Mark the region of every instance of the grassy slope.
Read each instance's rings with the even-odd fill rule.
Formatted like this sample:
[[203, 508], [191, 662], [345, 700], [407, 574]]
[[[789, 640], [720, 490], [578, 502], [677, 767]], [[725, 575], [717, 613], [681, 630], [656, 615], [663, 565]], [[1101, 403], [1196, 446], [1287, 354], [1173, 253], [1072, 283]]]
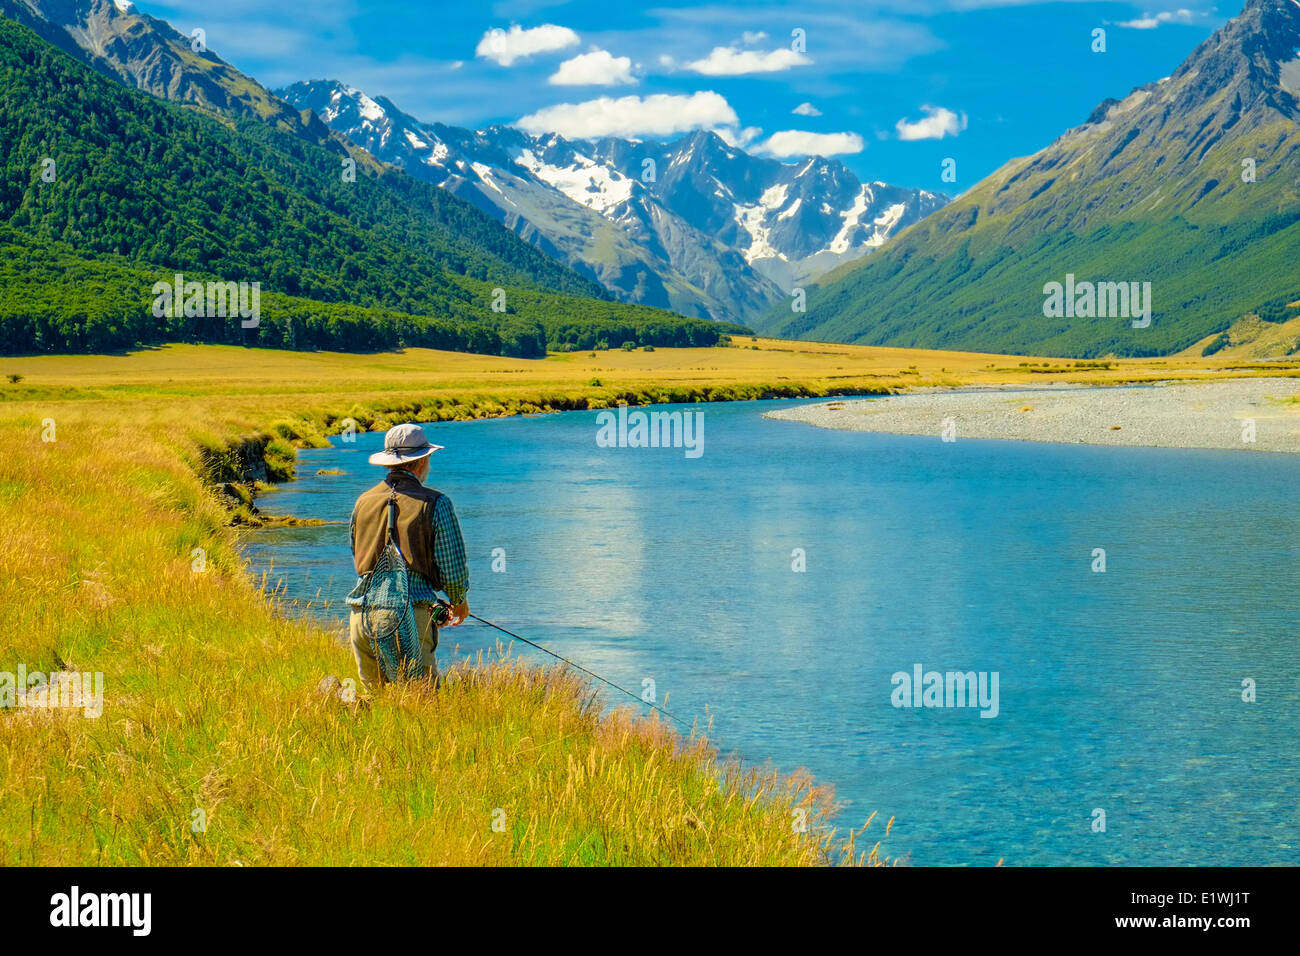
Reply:
[[[880, 251], [826, 275], [809, 292], [807, 313], [792, 315], [788, 302], [752, 324], [765, 333], [815, 339], [929, 348], [974, 348], [1087, 356], [1171, 354], [1273, 301], [1300, 293], [1294, 262], [1300, 251], [1300, 136], [1289, 97], [1276, 97], [1276, 80], [1252, 76], [1243, 53], [1218, 50], [1216, 33], [1168, 81], [1139, 89], [1033, 156], [1012, 160], [956, 201], [899, 235]], [[1126, 319], [1048, 319], [1042, 315], [1044, 283], [1063, 280], [1068, 272], [1083, 280], [1150, 281], [1154, 302], [1152, 326], [1134, 330]], [[1223, 43], [1230, 48], [1254, 44], [1254, 27], [1242, 24]], [[1242, 158], [1257, 160], [1257, 181], [1242, 182]], [[1260, 86], [1275, 95], [1265, 101]]]
[[[504, 664], [457, 677], [435, 696], [402, 689], [361, 710], [314, 696], [322, 674], [352, 674], [349, 654], [319, 625], [276, 616], [274, 603], [246, 578], [223, 513], [197, 477], [202, 447], [272, 427], [306, 436], [354, 409], [382, 428], [386, 415], [414, 407], [446, 417], [472, 417], [567, 403], [600, 405], [622, 394], [666, 398], [752, 396], [776, 389], [814, 392], [921, 384], [1065, 379], [1115, 381], [1229, 368], [1226, 362], [1124, 363], [1098, 370], [1056, 360], [1050, 375], [1000, 356], [829, 346], [762, 340], [753, 348], [564, 355], [537, 362], [424, 351], [367, 356], [179, 346], [120, 356], [0, 359], [0, 375], [23, 375], [22, 382], [0, 384], [0, 434], [15, 453], [0, 459], [0, 594], [11, 618], [0, 670], [99, 669], [107, 681], [105, 714], [96, 721], [63, 712], [16, 710], [0, 714], [0, 864], [241, 863], [820, 863], [840, 856], [825, 837], [792, 832], [792, 809], [806, 806], [815, 824], [828, 809], [827, 795], [808, 780], [744, 772], [715, 760], [704, 741], [674, 739], [663, 726], [623, 714], [600, 718], [584, 704], [587, 689], [555, 671]], [[196, 808], [209, 817], [206, 833], [190, 828]], [[194, 548], [206, 551], [208, 571], [193, 571]], [[496, 808], [506, 811], [506, 832], [490, 829]], [[46, 418], [56, 423], [55, 443], [40, 440]]]
[[[1179, 354], [1183, 356], [1198, 356], [1203, 354], [1208, 347], [1217, 349], [1213, 354], [1218, 358], [1230, 358], [1238, 360], [1256, 360], [1281, 355], [1300, 353], [1300, 316], [1280, 322], [1266, 322], [1251, 313], [1234, 324], [1224, 333], [1207, 336]], [[1218, 342], [1222, 335], [1227, 337], [1227, 342]]]
[[[7, 510], [24, 504], [3, 529], [4, 605], [12, 615], [3, 668], [100, 670], [105, 674], [106, 707], [97, 721], [72, 713], [18, 709], [0, 718], [0, 863], [15, 864], [696, 863], [808, 863], [821, 861], [824, 842], [791, 831], [791, 807], [807, 806], [815, 818], [825, 801], [807, 783], [726, 772], [709, 759], [704, 741], [674, 742], [663, 726], [621, 715], [602, 719], [584, 703], [584, 687], [555, 672], [504, 664], [453, 680], [436, 696], [405, 688], [364, 709], [316, 697], [312, 691], [323, 673], [348, 673], [351, 661], [322, 628], [278, 618], [242, 571], [220, 513], [182, 460], [188, 443], [168, 436], [168, 423], [198, 410], [173, 404], [167, 414], [122, 409], [110, 425], [91, 407], [60, 408], [58, 442], [42, 444], [35, 415], [7, 415], [1, 428], [19, 456], [5, 459], [0, 487]], [[207, 573], [192, 571], [192, 549], [207, 550]], [[496, 808], [506, 811], [506, 832], [490, 829]], [[195, 809], [207, 814], [206, 833], [191, 830]], [[52, 474], [59, 474], [60, 493], [42, 493]], [[759, 788], [771, 795], [767, 802], [746, 801]]]

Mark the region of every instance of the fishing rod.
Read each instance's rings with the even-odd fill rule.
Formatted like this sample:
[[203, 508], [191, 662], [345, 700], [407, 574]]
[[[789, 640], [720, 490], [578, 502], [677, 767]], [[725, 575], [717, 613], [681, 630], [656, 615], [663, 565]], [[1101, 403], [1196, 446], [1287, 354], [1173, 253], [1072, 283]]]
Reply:
[[689, 730], [690, 726], [676, 716], [655, 704], [649, 702], [621, 686], [533, 641], [472, 613], [468, 613], [468, 617], [497, 630], [517, 640], [541, 651], [636, 700], [668, 718], [684, 729]]

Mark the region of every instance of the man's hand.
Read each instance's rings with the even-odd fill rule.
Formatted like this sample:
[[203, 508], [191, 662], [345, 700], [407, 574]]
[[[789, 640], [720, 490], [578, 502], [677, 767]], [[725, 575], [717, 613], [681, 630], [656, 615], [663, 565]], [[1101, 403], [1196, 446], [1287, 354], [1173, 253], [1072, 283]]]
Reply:
[[457, 626], [462, 623], [468, 617], [470, 612], [467, 599], [460, 603], [450, 607], [450, 617], [445, 626], [452, 627]]

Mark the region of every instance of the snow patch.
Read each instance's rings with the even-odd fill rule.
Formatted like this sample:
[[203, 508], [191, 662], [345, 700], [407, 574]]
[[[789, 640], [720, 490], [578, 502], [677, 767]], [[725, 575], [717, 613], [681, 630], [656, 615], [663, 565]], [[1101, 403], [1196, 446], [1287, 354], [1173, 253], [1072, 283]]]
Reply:
[[734, 208], [736, 221], [751, 238], [750, 247], [741, 250], [742, 254], [747, 262], [752, 263], [757, 259], [784, 258], [770, 243], [770, 231], [764, 224], [765, 211], [761, 205], [743, 206], [736, 204]]
[[884, 213], [874, 219], [873, 223], [881, 228], [886, 234], [894, 228], [901, 219], [906, 210], [905, 204], [899, 203], [891, 205]]
[[759, 206], [768, 212], [777, 210], [783, 206], [787, 197], [787, 186], [783, 184], [777, 184], [764, 191], [760, 198]]
[[364, 94], [360, 94], [359, 99], [361, 107], [361, 114], [363, 118], [372, 121], [378, 121], [384, 117], [384, 112], [380, 106], [373, 100]]
[[444, 160], [449, 156], [449, 149], [443, 142], [438, 142], [434, 144], [432, 152], [430, 156], [423, 161], [427, 165], [433, 165], [442, 166]]
[[573, 165], [564, 167], [548, 164], [534, 154], [531, 149], [522, 149], [512, 158], [536, 177], [556, 189], [575, 202], [608, 216], [613, 209], [632, 198], [633, 180], [576, 152]]
[[322, 119], [328, 124], [332, 122], [344, 112], [345, 100], [356, 105], [363, 119], [373, 122], [377, 122], [385, 117], [383, 109], [374, 101], [359, 90], [350, 87], [342, 90], [336, 89], [330, 96], [330, 106], [321, 112]]
[[[750, 247], [741, 251], [746, 260], [751, 263], [758, 259], [787, 259], [770, 243], [770, 228], [765, 224], [770, 214], [778, 210], [785, 204], [787, 196], [787, 185], [778, 183], [764, 191], [757, 204], [747, 206], [739, 204], [734, 205], [735, 222], [751, 237]], [[796, 200], [787, 216], [797, 210], [800, 201]]]
[[492, 180], [493, 172], [491, 167], [479, 162], [471, 162], [471, 167], [485, 185], [504, 196], [504, 191]]
[[842, 214], [843, 224], [841, 228], [828, 246], [828, 250], [834, 254], [841, 255], [847, 252], [852, 244], [851, 236], [853, 232], [859, 225], [862, 216], [867, 210], [870, 193], [870, 186], [864, 186], [855, 197], [853, 205]]

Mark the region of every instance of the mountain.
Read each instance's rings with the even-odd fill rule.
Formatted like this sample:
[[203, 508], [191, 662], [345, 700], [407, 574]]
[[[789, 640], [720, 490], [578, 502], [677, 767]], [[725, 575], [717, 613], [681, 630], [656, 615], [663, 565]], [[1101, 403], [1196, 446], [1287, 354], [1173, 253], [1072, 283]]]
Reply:
[[[220, 115], [162, 100], [107, 78], [12, 19], [0, 18], [0, 242], [6, 250], [0, 312], [5, 351], [127, 347], [162, 336], [281, 345], [379, 347], [415, 341], [514, 354], [537, 354], [549, 341], [675, 344], [726, 332], [656, 310], [612, 302], [603, 288], [553, 260], [455, 196], [371, 161], [348, 179], [343, 156], [261, 117]], [[151, 314], [152, 284], [179, 271], [191, 279], [259, 283], [269, 298], [261, 326], [245, 338], [239, 324], [184, 315], [168, 326]], [[567, 338], [551, 339], [547, 330], [561, 330]]]
[[[314, 110], [326, 124], [372, 154], [416, 178], [437, 185], [492, 215], [525, 240], [597, 281], [625, 301], [673, 309], [692, 315], [728, 318], [764, 309], [780, 291], [750, 269], [736, 252], [676, 221], [662, 229], [668, 249], [647, 229], [634, 231], [603, 215], [614, 202], [609, 193], [632, 189], [631, 180], [591, 164], [581, 203], [517, 163], [512, 157], [554, 154], [541, 149], [522, 133], [502, 127], [483, 133], [452, 127], [421, 124], [385, 100], [375, 101], [357, 91], [346, 92], [335, 84], [299, 84], [280, 93], [304, 110]], [[711, 270], [711, 280], [687, 276], [685, 269]], [[569, 162], [581, 167], [582, 161], [569, 157]]]
[[642, 170], [647, 157], [655, 162], [656, 179], [647, 186], [654, 200], [698, 229], [739, 250], [750, 265], [786, 289], [878, 248], [893, 234], [943, 206], [949, 198], [933, 192], [890, 186], [882, 182], [862, 183], [840, 161], [813, 156], [793, 164], [755, 156], [729, 145], [713, 132], [698, 131], [669, 144], [642, 144], [614, 138], [602, 139], [589, 146], [596, 160], [613, 169]]
[[[312, 113], [303, 114], [187, 36], [182, 35], [163, 20], [138, 12], [133, 3], [115, 0], [0, 0], [0, 14], [32, 29], [40, 37], [110, 79], [170, 101], [209, 112], [259, 119], [326, 145], [331, 137]], [[341, 145], [332, 148], [342, 153]]]
[[668, 143], [643, 143], [614, 138], [570, 141], [556, 134], [533, 135], [502, 125], [476, 131], [418, 120], [389, 101], [328, 79], [295, 84], [277, 94], [301, 109], [314, 111], [328, 126], [386, 162], [470, 200], [529, 241], [599, 281], [622, 300], [673, 308], [688, 314], [741, 320], [785, 298], [783, 289], [875, 249], [895, 232], [943, 205], [946, 196], [876, 183], [862, 185], [841, 162], [816, 157], [793, 165], [751, 155], [704, 130]]
[[[809, 292], [806, 313], [782, 304], [751, 324], [770, 334], [866, 344], [1084, 356], [1165, 354], [1186, 348], [1251, 313], [1271, 321], [1290, 320], [1300, 293], [1300, 6], [1297, 0], [1250, 0], [1241, 13], [1203, 42], [1171, 76], [1100, 104], [1086, 121], [1031, 157], [1012, 160], [956, 201], [896, 237], [873, 256], [827, 274]], [[1151, 282], [1151, 321], [1145, 328], [1126, 317], [1049, 317], [1048, 283]]]

